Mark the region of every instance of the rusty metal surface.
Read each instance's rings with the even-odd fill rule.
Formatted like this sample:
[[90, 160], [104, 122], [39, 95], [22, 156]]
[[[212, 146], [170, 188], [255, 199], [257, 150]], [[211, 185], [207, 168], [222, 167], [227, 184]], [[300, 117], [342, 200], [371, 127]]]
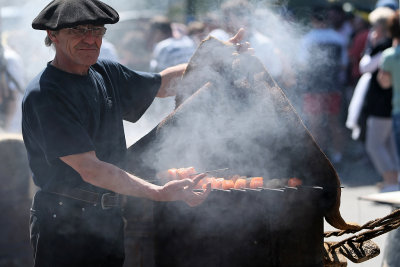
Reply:
[[346, 267], [347, 265], [347, 259], [337, 250], [331, 250], [330, 248], [333, 243], [331, 242], [325, 242], [324, 245], [324, 267]]

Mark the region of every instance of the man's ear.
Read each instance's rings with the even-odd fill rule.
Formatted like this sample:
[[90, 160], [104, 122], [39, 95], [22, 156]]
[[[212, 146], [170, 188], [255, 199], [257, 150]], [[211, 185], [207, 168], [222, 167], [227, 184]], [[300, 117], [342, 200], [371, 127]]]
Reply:
[[55, 32], [50, 30], [46, 30], [48, 36], [53, 43], [57, 43], [57, 39], [56, 34]]

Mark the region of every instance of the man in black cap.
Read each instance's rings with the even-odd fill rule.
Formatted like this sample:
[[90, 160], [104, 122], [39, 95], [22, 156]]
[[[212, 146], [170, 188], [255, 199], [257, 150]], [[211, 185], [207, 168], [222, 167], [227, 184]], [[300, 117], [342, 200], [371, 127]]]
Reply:
[[[160, 201], [183, 201], [192, 206], [200, 204], [207, 196], [210, 191], [210, 187], [203, 193], [194, 192], [192, 188], [204, 175], [169, 182], [163, 186], [151, 184], [121, 169], [121, 163], [126, 152], [126, 145], [122, 119], [135, 122], [142, 116], [155, 97], [165, 97], [175, 94], [169, 87], [170, 81], [182, 75], [186, 65], [180, 65], [163, 70], [158, 74], [135, 72], [115, 62], [98, 60], [102, 38], [106, 31], [104, 24], [112, 24], [119, 21], [118, 13], [111, 7], [97, 0], [56, 0], [48, 4], [33, 21], [32, 28], [47, 31], [46, 44], [54, 46], [56, 53], [54, 58], [47, 66], [28, 86], [23, 102], [23, 135], [35, 184], [40, 188], [34, 198], [31, 211], [31, 241], [34, 248], [35, 266], [109, 266], [122, 266], [124, 257], [123, 232], [123, 225], [118, 194], [122, 194]], [[229, 41], [234, 43], [239, 42], [244, 31], [241, 31]]]

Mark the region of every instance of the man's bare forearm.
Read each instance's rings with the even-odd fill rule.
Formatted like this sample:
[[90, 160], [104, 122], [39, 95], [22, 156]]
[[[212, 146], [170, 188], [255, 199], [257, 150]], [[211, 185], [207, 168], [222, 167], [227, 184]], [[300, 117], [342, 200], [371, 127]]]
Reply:
[[122, 194], [138, 197], [147, 198], [153, 200], [159, 200], [158, 193], [161, 187], [150, 183], [131, 174], [130, 174], [114, 165], [98, 160], [93, 151], [77, 155], [73, 155], [60, 158], [66, 163], [76, 170], [81, 176], [84, 181], [99, 187], [103, 188]]
[[163, 200], [159, 196], [159, 191], [161, 187], [157, 185], [152, 184], [121, 169], [111, 164], [103, 163], [103, 165], [99, 170], [99, 172], [95, 173], [93, 177], [84, 178], [85, 181], [90, 183], [99, 187], [105, 188], [117, 193], [132, 196], [150, 199], [157, 201]]
[[194, 206], [203, 202], [211, 190], [210, 186], [202, 193], [192, 191], [193, 188], [206, 174], [201, 174], [189, 179], [175, 180], [169, 182], [162, 186], [155, 185], [126, 172], [114, 165], [98, 159], [94, 151], [90, 151], [84, 153], [71, 155], [59, 158], [64, 162], [77, 171], [85, 182], [122, 194], [132, 196], [158, 201], [175, 201], [179, 200], [184, 201], [190, 206]]
[[161, 78], [161, 85], [157, 95], [157, 97], [164, 98], [164, 97], [175, 96], [177, 92], [177, 87], [175, 82], [176, 80], [181, 78], [187, 66], [186, 62], [185, 64], [181, 64], [171, 67], [170, 67], [160, 72]]

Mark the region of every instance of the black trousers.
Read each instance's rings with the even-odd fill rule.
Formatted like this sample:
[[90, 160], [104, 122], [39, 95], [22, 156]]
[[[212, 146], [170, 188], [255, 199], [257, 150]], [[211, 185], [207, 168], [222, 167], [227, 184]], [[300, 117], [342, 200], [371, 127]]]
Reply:
[[122, 266], [124, 259], [124, 226], [120, 207], [114, 207], [110, 209], [103, 210], [100, 205], [96, 205], [46, 192], [38, 191], [35, 196], [32, 204], [30, 222], [30, 232], [34, 255], [34, 267], [62, 267], [66, 266], [70, 267], [75, 266], [95, 267], [108, 266], [106, 267]]

